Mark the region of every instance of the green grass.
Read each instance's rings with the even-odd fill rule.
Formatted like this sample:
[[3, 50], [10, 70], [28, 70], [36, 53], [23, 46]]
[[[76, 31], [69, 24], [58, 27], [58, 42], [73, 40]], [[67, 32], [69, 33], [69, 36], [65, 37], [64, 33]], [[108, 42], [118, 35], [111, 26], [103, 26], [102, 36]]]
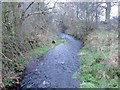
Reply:
[[56, 46], [61, 43], [64, 43], [65, 45], [66, 41], [62, 39], [57, 36], [54, 35], [54, 37], [55, 43], [52, 43], [52, 39], [47, 45], [45, 45], [41, 47], [37, 47], [34, 49], [30, 51], [28, 57], [29, 55], [29, 59], [32, 58], [43, 55], [44, 53], [50, 49], [54, 48]]
[[36, 47], [27, 53], [26, 56], [22, 57], [22, 56], [17, 57], [16, 60], [17, 58], [17, 64], [18, 62], [20, 66], [21, 64], [21, 67], [20, 68], [17, 68], [18, 71], [25, 68], [22, 67], [23, 66], [24, 66], [26, 62], [27, 62], [32, 59], [36, 57], [40, 57], [41, 56], [50, 49], [54, 48], [56, 46], [61, 43], [67, 44], [66, 43], [66, 41], [62, 39], [55, 35], [53, 35], [54, 39], [54, 40], [57, 42], [53, 43], [52, 42], [53, 39], [52, 39], [47, 43], [49, 44], [44, 45], [41, 47]]
[[[112, 66], [110, 63], [111, 62], [115, 59], [117, 55], [114, 57], [113, 58], [113, 54], [117, 52], [118, 48], [117, 40], [117, 36], [118, 36], [116, 32], [101, 31], [97, 31], [92, 33], [86, 37], [88, 39], [85, 42], [85, 46], [81, 49], [79, 54], [81, 58], [80, 57], [81, 66], [80, 70], [73, 75], [74, 78], [81, 78], [83, 82], [80, 86], [82, 88], [118, 88], [118, 75], [120, 74], [120, 70], [118, 68], [114, 67], [115, 65]], [[109, 61], [110, 60], [112, 61]]]

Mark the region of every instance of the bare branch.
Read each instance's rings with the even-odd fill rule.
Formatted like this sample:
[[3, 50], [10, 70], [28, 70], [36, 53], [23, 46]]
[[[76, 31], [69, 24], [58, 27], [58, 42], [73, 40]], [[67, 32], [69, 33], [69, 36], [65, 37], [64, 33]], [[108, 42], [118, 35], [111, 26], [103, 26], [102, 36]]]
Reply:
[[35, 12], [33, 13], [26, 14], [28, 15], [25, 17], [25, 19], [29, 17], [30, 16], [34, 15], [35, 14], [43, 14], [47, 12]]
[[25, 12], [31, 7], [34, 2], [31, 2], [28, 6], [23, 13], [27, 13]]
[[107, 8], [104, 6], [99, 6], [101, 7], [105, 9]]
[[[29, 5], [23, 13], [22, 16], [22, 20], [23, 20], [29, 17], [30, 16], [32, 16], [34, 14], [41, 14], [48, 13], [45, 11], [52, 9], [54, 9], [56, 4], [57, 4], [57, 2], [59, 0], [56, 0], [56, 2], [55, 1], [54, 6], [49, 8], [45, 10], [41, 10], [41, 12], [36, 12], [27, 14], [27, 16], [25, 16], [26, 11], [27, 11], [34, 2], [30, 3]], [[52, 0], [50, 0], [50, 1], [51, 1]], [[49, 1], [49, 3], [50, 3], [50, 2]]]
[[51, 1], [52, 0], [48, 0], [50, 1], [45, 5], [47, 6]]
[[25, 18], [24, 19], [25, 14], [30, 7], [35, 3], [33, 2], [31, 2], [26, 9], [22, 12], [21, 19], [24, 20]]
[[0, 53], [4, 58], [5, 58], [11, 62], [13, 62], [13, 60], [9, 59], [6, 55], [1, 52]]
[[55, 1], [54, 6], [47, 9], [45, 10], [54, 9], [56, 5], [58, 0], [56, 0], [56, 3]]
[[114, 3], [110, 6], [112, 7], [116, 5], [116, 3]]

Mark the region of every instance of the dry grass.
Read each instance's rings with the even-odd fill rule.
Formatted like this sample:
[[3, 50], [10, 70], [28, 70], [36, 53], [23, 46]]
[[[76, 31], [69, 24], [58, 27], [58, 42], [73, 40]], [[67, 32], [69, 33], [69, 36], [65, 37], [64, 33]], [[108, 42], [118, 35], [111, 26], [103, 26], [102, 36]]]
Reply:
[[[112, 66], [116, 66], [118, 63], [118, 32], [114, 32], [104, 31], [94, 31], [93, 33], [88, 35], [87, 38], [87, 39], [86, 43], [85, 43], [87, 47], [92, 48], [90, 49], [99, 53], [103, 53], [103, 55], [105, 55], [106, 59], [105, 58], [105, 62], [111, 65], [112, 63]], [[108, 56], [107, 57], [104, 53], [107, 53]], [[88, 47], [87, 45], [88, 43]]]
[[86, 40], [85, 42], [85, 46], [80, 50], [80, 54], [82, 59], [81, 62], [81, 68], [80, 73], [81, 71], [81, 77], [84, 82], [85, 80], [85, 83], [80, 86], [84, 88], [89, 85], [91, 85], [88, 83], [92, 83], [90, 84], [95, 86], [93, 87], [104, 88], [117, 88], [118, 86], [118, 79], [120, 75], [120, 68], [118, 66], [118, 32], [116, 31], [110, 31], [100, 30], [96, 30], [85, 37], [84, 40]]
[[[63, 41], [57, 36], [52, 33], [48, 32], [49, 31], [42, 32], [38, 32], [40, 31], [36, 32], [36, 34], [32, 36], [32, 35], [30, 36], [34, 38], [31, 39], [30, 37], [29, 40], [38, 41], [35, 43], [33, 43], [33, 47], [35, 48], [28, 50], [27, 50], [28, 47], [24, 45], [23, 45], [26, 50], [23, 52], [22, 53], [19, 57], [19, 55], [14, 55], [16, 56], [11, 59], [7, 57], [7, 56], [2, 53], [2, 54], [4, 57], [3, 62], [4, 60], [2, 72], [3, 73], [3, 77], [0, 77], [3, 79], [3, 83], [1, 83], [1, 87], [8, 89], [14, 85], [18, 84], [16, 85], [18, 85], [20, 81], [20, 76], [24, 73], [25, 67], [25, 63], [33, 58], [43, 55], [48, 49], [49, 51], [49, 49], [54, 47], [60, 43], [65, 42]], [[57, 42], [54, 44], [52, 44], [52, 40], [54, 40]], [[35, 61], [31, 61], [33, 62], [32, 65], [34, 64], [35, 65], [35, 63], [34, 63]]]

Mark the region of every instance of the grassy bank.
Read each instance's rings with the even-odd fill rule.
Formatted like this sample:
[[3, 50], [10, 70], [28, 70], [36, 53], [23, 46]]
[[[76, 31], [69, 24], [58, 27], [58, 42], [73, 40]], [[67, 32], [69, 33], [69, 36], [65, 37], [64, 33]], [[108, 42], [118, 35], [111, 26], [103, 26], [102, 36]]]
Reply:
[[[7, 90], [7, 89], [14, 88], [13, 86], [17, 84], [18, 86], [21, 79], [20, 77], [23, 73], [25, 69], [25, 65], [27, 61], [28, 62], [34, 58], [42, 56], [45, 52], [52, 48], [53, 48], [59, 44], [61, 43], [65, 43], [65, 40], [63, 40], [57, 36], [53, 34], [49, 37], [49, 40], [46, 45], [45, 43], [43, 46], [37, 47], [33, 47], [35, 48], [29, 51], [30, 52], [26, 52], [22, 55], [24, 56], [19, 56], [13, 60], [6, 64], [3, 64], [3, 66], [6, 67], [4, 68], [3, 69], [4, 73], [3, 78], [3, 84], [4, 82], [3, 86], [4, 84], [3, 88]], [[55, 42], [56, 43], [52, 43], [53, 39]], [[6, 66], [4, 66], [4, 65], [8, 65]]]
[[81, 67], [79, 71], [74, 74], [74, 76], [79, 77], [81, 78], [83, 82], [80, 87], [83, 88], [118, 88], [118, 79], [120, 75], [120, 68], [118, 66], [118, 32], [111, 31], [104, 31], [98, 30], [100, 31], [95, 31], [85, 37], [85, 46], [81, 49], [79, 54], [80, 56]]

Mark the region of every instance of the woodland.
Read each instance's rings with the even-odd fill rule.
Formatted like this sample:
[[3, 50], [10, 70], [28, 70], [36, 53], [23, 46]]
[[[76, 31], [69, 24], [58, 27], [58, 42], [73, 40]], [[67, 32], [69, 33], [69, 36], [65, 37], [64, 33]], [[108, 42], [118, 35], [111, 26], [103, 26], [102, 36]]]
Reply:
[[[1, 23], [2, 27], [1, 45], [0, 47], [2, 48], [0, 54], [2, 56], [1, 60], [1, 66], [0, 80], [1, 78], [0, 85], [1, 89], [6, 90], [16, 90], [15, 88], [19, 86], [22, 79], [22, 75], [25, 73], [26, 67], [26, 63], [29, 63], [29, 67], [32, 67], [33, 64], [36, 63], [34, 60], [31, 62], [32, 59], [43, 56], [47, 51], [54, 48], [58, 45], [62, 43], [68, 44], [65, 40], [60, 38], [58, 35], [59, 32], [64, 33], [73, 37], [77, 40], [83, 42], [83, 46], [77, 54], [79, 56], [80, 66], [79, 70], [74, 73], [72, 78], [81, 78], [82, 82], [79, 87], [82, 88], [118, 88], [119, 85], [120, 69], [118, 62], [118, 34], [120, 27], [120, 17], [119, 15], [120, 11], [115, 12], [112, 14], [113, 7], [118, 7], [120, 4], [119, 2], [81, 2], [73, 2], [75, 1], [67, 2], [58, 2], [57, 0], [54, 2], [50, 1], [36, 2], [0, 2], [1, 10], [1, 16], [2, 14]], [[115, 13], [118, 13], [118, 15], [114, 16]], [[40, 60], [37, 62], [41, 62]]]

